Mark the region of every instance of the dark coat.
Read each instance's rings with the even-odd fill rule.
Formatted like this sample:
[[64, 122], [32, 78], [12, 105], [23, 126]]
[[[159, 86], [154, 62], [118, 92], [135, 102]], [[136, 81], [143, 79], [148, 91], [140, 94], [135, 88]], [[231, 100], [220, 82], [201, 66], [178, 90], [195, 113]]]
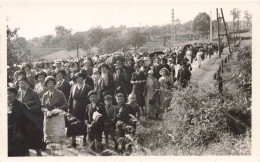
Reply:
[[[32, 113], [37, 121], [37, 127], [34, 123], [30, 122], [27, 126], [29, 133], [29, 141], [30, 145], [29, 148], [32, 149], [39, 149], [42, 147], [43, 139], [43, 114], [41, 110], [41, 104], [40, 99], [37, 93], [30, 88], [28, 88], [21, 102], [27, 105], [27, 108], [29, 108], [29, 112]], [[20, 99], [21, 93], [21, 91], [18, 91], [17, 98]], [[41, 133], [37, 128], [39, 125], [41, 128]]]
[[91, 90], [90, 86], [86, 84], [84, 84], [80, 92], [78, 90], [76, 93], [77, 85], [78, 84], [76, 84], [71, 87], [70, 94], [68, 102], [69, 108], [69, 112], [73, 115], [78, 119], [81, 121], [85, 120], [84, 119], [84, 115], [87, 104], [90, 103], [88, 98], [88, 94]]
[[[91, 125], [90, 130], [88, 131], [95, 132], [102, 132], [104, 130], [104, 126], [105, 120], [107, 117], [106, 111], [104, 105], [99, 102], [98, 101], [95, 107], [94, 106], [93, 108], [91, 103], [87, 105], [85, 115], [85, 119], [83, 120], [87, 121], [87, 124]], [[93, 113], [96, 111], [102, 115], [97, 121], [94, 121], [93, 118]]]
[[188, 83], [189, 79], [190, 81], [191, 74], [189, 70], [184, 68], [185, 67], [181, 67], [178, 71], [177, 78], [178, 82], [182, 87], [186, 87]]
[[117, 105], [117, 110], [118, 108], [119, 112], [116, 119], [117, 121], [121, 121], [129, 125], [130, 123], [131, 116], [130, 118], [129, 114], [130, 114], [134, 116], [136, 116], [136, 113], [134, 109], [128, 104], [124, 104], [121, 106]]
[[104, 99], [104, 95], [109, 95], [114, 96], [115, 87], [114, 82], [113, 76], [109, 73], [108, 76], [108, 84], [106, 85], [104, 80], [102, 79], [104, 78], [100, 78], [98, 82], [98, 98], [101, 103], [103, 103]]
[[90, 86], [91, 90], [94, 90], [94, 81], [90, 76], [86, 76], [85, 83], [86, 84]]
[[57, 84], [56, 83], [55, 88], [61, 91], [62, 91], [68, 101], [69, 98], [71, 85], [70, 87], [70, 85], [65, 79], [61, 85]]
[[[8, 156], [25, 156], [28, 154], [29, 150], [29, 138], [27, 125], [31, 122], [32, 122], [36, 125], [37, 125], [37, 121], [30, 112], [27, 106], [21, 102], [17, 100], [15, 100], [12, 106], [12, 112], [8, 113]], [[37, 127], [37, 128], [39, 132], [41, 131], [39, 127]]]

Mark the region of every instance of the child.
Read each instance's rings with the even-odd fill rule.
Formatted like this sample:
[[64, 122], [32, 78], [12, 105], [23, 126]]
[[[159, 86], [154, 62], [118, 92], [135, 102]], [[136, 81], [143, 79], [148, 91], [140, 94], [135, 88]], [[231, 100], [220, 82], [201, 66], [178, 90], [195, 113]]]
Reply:
[[111, 95], [107, 95], [104, 97], [105, 107], [105, 108], [107, 116], [105, 120], [104, 132], [105, 136], [105, 146], [107, 150], [109, 146], [108, 140], [108, 136], [109, 134], [111, 138], [115, 145], [114, 147], [115, 151], [117, 151], [118, 145], [117, 141], [115, 137], [115, 128], [116, 130], [115, 116], [119, 113], [118, 108], [112, 105], [113, 99]]
[[104, 129], [104, 124], [106, 117], [106, 112], [104, 106], [99, 102], [98, 101], [97, 96], [97, 92], [93, 90], [88, 93], [88, 97], [91, 103], [87, 105], [86, 109], [85, 118], [85, 124], [87, 125], [88, 131], [89, 139], [92, 144], [91, 145], [91, 149], [98, 152], [98, 149], [97, 151], [93, 142], [94, 141], [98, 142], [99, 145], [101, 145], [102, 139], [102, 133]]
[[132, 93], [128, 96], [128, 103], [136, 113], [136, 115], [135, 115], [138, 120], [140, 117], [140, 110], [139, 106], [136, 102], [136, 95]]

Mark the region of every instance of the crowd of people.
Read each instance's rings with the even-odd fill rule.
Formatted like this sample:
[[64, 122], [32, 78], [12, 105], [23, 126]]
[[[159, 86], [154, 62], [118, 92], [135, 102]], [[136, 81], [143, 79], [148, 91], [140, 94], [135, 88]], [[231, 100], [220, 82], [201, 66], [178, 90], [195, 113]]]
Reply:
[[[89, 141], [91, 150], [98, 152], [102, 149], [102, 138], [103, 132], [105, 137], [105, 148], [109, 148], [109, 135], [114, 143], [114, 150], [119, 151], [119, 145], [121, 151], [125, 149], [124, 143], [120, 143], [117, 139], [126, 135], [124, 134], [135, 134], [136, 124], [140, 117], [144, 117], [145, 120], [157, 119], [159, 115], [166, 111], [170, 104], [172, 92], [176, 89], [181, 89], [186, 87], [190, 82], [193, 61], [197, 60], [199, 69], [201, 66], [201, 62], [206, 58], [210, 58], [213, 54], [217, 52], [218, 47], [216, 43], [202, 44], [198, 44], [194, 44], [181, 47], [168, 48], [165, 52], [158, 51], [139, 53], [117, 53], [98, 56], [72, 59], [66, 60], [44, 61], [32, 63], [24, 63], [21, 65], [16, 65], [8, 70], [8, 156], [29, 156], [29, 149], [34, 149], [39, 157], [41, 154], [41, 150], [45, 149], [47, 145], [54, 143], [62, 143], [66, 136], [71, 138], [71, 145], [68, 147], [77, 147], [76, 136], [83, 136], [82, 146], [85, 146]], [[179, 71], [175, 71], [177, 65]]]

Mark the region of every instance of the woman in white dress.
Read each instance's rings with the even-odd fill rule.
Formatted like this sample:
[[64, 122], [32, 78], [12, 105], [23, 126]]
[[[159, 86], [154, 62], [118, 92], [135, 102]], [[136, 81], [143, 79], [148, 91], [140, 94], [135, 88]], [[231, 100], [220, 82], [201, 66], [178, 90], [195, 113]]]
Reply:
[[202, 48], [200, 48], [196, 55], [196, 58], [198, 62], [198, 66], [200, 69], [201, 65], [202, 55], [203, 55]]

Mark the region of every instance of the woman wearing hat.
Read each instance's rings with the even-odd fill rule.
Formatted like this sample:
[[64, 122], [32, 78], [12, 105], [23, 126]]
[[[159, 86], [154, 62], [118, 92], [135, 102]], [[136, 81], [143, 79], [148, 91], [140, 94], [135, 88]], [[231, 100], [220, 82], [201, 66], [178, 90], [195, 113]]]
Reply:
[[84, 65], [83, 69], [86, 70], [86, 74], [89, 76], [92, 76], [93, 74], [93, 68], [91, 67], [91, 63], [89, 59], [87, 59], [84, 61]]
[[9, 157], [18, 156], [29, 156], [29, 142], [30, 142], [28, 134], [29, 133], [27, 127], [31, 121], [32, 122], [37, 123], [37, 121], [33, 117], [29, 111], [28, 107], [23, 103], [17, 100], [16, 95], [17, 97], [17, 89], [9, 87], [7, 90], [8, 104], [8, 111], [7, 109], [8, 117], [8, 155]]
[[65, 124], [64, 111], [67, 111], [68, 107], [67, 101], [65, 95], [59, 90], [55, 89], [56, 82], [55, 78], [53, 76], [49, 76], [45, 78], [45, 82], [44, 83], [48, 90], [49, 91], [45, 92], [42, 98], [42, 103], [43, 107], [42, 109], [44, 113], [44, 137], [46, 142], [51, 142], [60, 143], [60, 150], [65, 137]]
[[159, 80], [160, 88], [160, 107], [164, 110], [166, 109], [168, 105], [165, 104], [165, 102], [171, 95], [171, 93], [169, 93], [169, 90], [172, 86], [171, 78], [169, 76], [169, 72], [167, 68], [163, 68], [160, 70], [160, 74], [162, 75]]
[[143, 108], [145, 104], [144, 97], [143, 95], [146, 81], [146, 77], [144, 73], [141, 70], [140, 72], [140, 67], [136, 64], [135, 66], [134, 64], [135, 71], [132, 75], [131, 83], [133, 84], [133, 92], [136, 96], [138, 105], [141, 107], [142, 111], [143, 115], [144, 113], [144, 112]]
[[94, 90], [97, 91], [98, 87], [98, 81], [100, 77], [100, 72], [98, 68], [94, 67], [93, 71], [93, 75], [91, 77], [94, 82]]
[[[86, 75], [80, 72], [76, 73], [75, 76], [74, 82], [77, 82], [71, 87], [70, 94], [68, 102], [69, 108], [69, 112], [73, 115], [80, 121], [83, 123], [82, 126], [82, 134], [80, 135], [84, 135], [83, 140], [83, 145], [87, 144], [86, 143], [86, 136], [87, 134], [86, 129], [84, 123], [84, 116], [86, 107], [89, 102], [88, 94], [91, 90], [90, 86], [84, 83], [84, 79], [86, 78]], [[72, 136], [72, 141], [70, 146], [75, 147], [76, 147], [76, 136]]]
[[17, 100], [25, 104], [29, 107], [29, 112], [32, 113], [37, 121], [38, 126], [41, 127], [41, 132], [38, 131], [33, 128], [36, 128], [32, 126], [32, 124], [27, 125], [29, 129], [29, 127], [31, 127], [30, 130], [33, 133], [30, 133], [30, 139], [29, 148], [31, 149], [35, 149], [37, 153], [37, 156], [41, 156], [41, 152], [40, 150], [42, 146], [42, 132], [43, 124], [42, 126], [43, 119], [43, 115], [41, 109], [41, 103], [38, 94], [29, 87], [29, 81], [25, 78], [20, 78], [17, 82], [19, 89], [17, 95]]
[[113, 76], [110, 72], [110, 69], [108, 65], [106, 64], [102, 64], [100, 67], [101, 75], [98, 82], [98, 98], [101, 103], [105, 102], [104, 101], [104, 94], [114, 96], [115, 87], [114, 83]]
[[35, 80], [36, 80], [39, 82], [35, 85], [34, 90], [38, 95], [39, 95], [39, 96], [41, 100], [43, 95], [47, 90], [47, 88], [44, 83], [45, 79], [47, 76], [47, 74], [43, 71], [40, 72], [35, 75]]
[[76, 71], [79, 72], [80, 70], [80, 66], [79, 62], [75, 62], [77, 61], [73, 62], [72, 67], [72, 71]]
[[71, 87], [69, 83], [64, 79], [66, 75], [66, 71], [62, 69], [58, 70], [60, 69], [56, 69], [54, 72], [54, 78], [56, 78], [57, 84], [56, 83], [55, 88], [63, 92], [67, 100], [68, 100], [70, 93], [70, 89]]
[[[145, 101], [146, 115], [148, 118], [153, 117], [151, 118], [156, 118], [157, 110], [156, 103], [157, 105], [159, 101], [157, 93], [160, 89], [159, 82], [154, 76], [154, 72], [151, 70], [148, 71], [148, 76], [145, 88], [145, 93], [144, 91], [145, 97]], [[156, 101], [155, 102], [151, 103], [152, 100]]]
[[122, 88], [124, 91], [125, 94], [125, 79], [122, 74], [123, 70], [121, 67], [118, 66], [114, 69], [116, 70], [113, 76], [114, 79], [115, 89], [120, 88]]
[[157, 79], [161, 78], [160, 77], [160, 72], [159, 74], [160, 70], [161, 68], [162, 70], [162, 64], [161, 66], [160, 58], [157, 56], [156, 56], [153, 61], [153, 69], [152, 69], [154, 73], [154, 77]]
[[33, 87], [30, 88], [34, 88], [34, 84], [35, 82], [34, 78], [34, 74], [31, 70], [31, 65], [27, 63], [25, 64], [23, 64], [22, 69], [23, 70], [25, 71], [26, 75], [26, 77], [31, 84], [32, 82]]
[[125, 68], [126, 74], [125, 83], [126, 95], [129, 95], [132, 91], [133, 85], [129, 82], [131, 82], [132, 73], [133, 74], [135, 70], [134, 67], [134, 60], [131, 58], [127, 60]]
[[200, 69], [201, 65], [201, 64], [203, 52], [202, 53], [203, 49], [201, 48], [200, 48], [198, 53], [197, 51], [196, 57], [197, 63], [198, 61], [198, 66]]

